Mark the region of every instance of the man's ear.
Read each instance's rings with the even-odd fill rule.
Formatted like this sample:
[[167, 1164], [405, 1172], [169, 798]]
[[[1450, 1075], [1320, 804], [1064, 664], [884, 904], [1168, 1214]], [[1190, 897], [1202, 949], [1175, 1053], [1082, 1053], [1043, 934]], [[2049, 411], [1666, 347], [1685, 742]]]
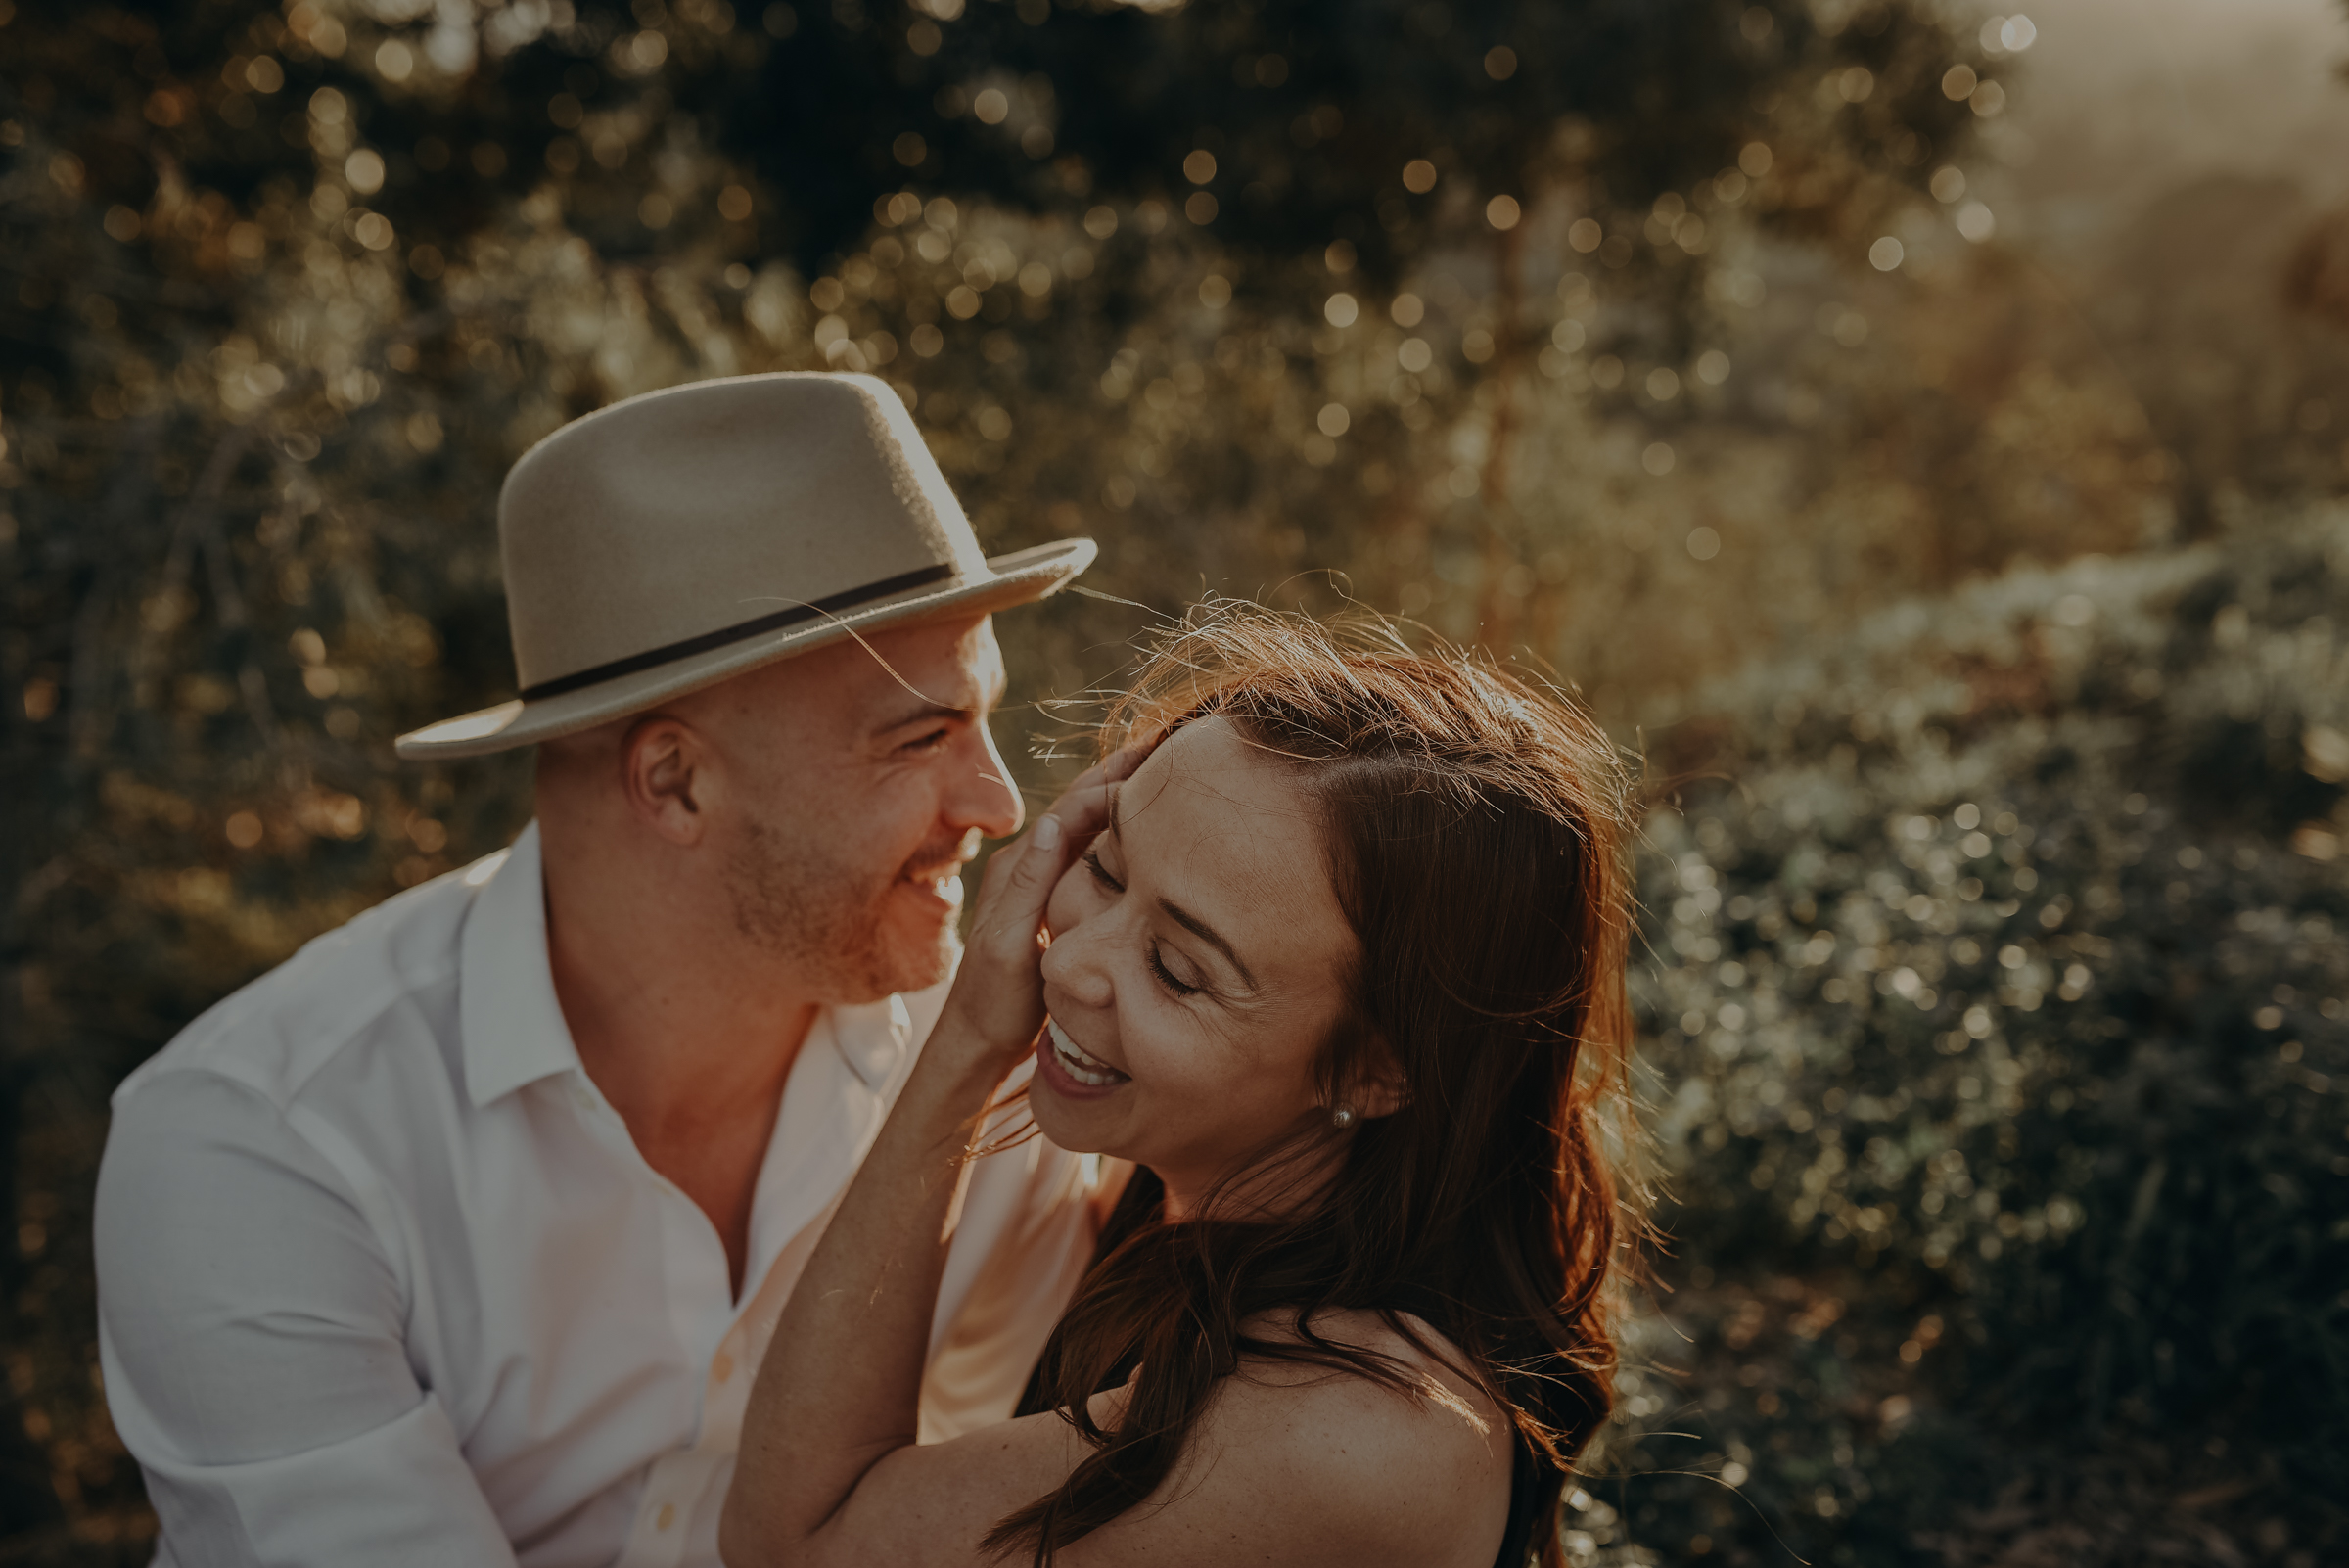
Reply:
[[685, 848], [699, 844], [710, 827], [706, 807], [716, 782], [708, 746], [693, 726], [670, 715], [655, 714], [638, 720], [629, 729], [621, 747], [622, 786], [631, 813], [653, 833]]

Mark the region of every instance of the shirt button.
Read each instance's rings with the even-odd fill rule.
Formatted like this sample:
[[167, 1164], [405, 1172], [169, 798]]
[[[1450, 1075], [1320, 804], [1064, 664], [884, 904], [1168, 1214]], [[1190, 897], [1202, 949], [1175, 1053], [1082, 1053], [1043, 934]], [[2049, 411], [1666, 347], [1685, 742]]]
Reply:
[[673, 1504], [665, 1502], [657, 1512], [655, 1522], [657, 1530], [665, 1532], [670, 1528], [674, 1521], [675, 1511]]
[[728, 1380], [734, 1368], [734, 1361], [730, 1355], [722, 1351], [716, 1354], [712, 1364], [712, 1375], [714, 1382], [722, 1383]]

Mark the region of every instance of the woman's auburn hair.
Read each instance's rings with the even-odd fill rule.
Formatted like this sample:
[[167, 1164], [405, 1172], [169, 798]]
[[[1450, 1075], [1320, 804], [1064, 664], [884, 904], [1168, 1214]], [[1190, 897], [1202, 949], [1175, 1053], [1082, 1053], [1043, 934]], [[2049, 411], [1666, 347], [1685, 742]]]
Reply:
[[[1338, 1173], [1295, 1214], [1280, 1221], [1147, 1222], [1095, 1263], [1045, 1347], [1037, 1386], [1094, 1449], [1060, 1488], [998, 1520], [984, 1541], [992, 1553], [1030, 1552], [1037, 1565], [1148, 1498], [1171, 1473], [1221, 1381], [1246, 1357], [1320, 1365], [1419, 1397], [1446, 1398], [1438, 1386], [1392, 1358], [1321, 1337], [1312, 1323], [1325, 1310], [1373, 1310], [1405, 1339], [1482, 1389], [1545, 1460], [1543, 1561], [1556, 1560], [1556, 1507], [1564, 1474], [1612, 1409], [1621, 1254], [1643, 1228], [1621, 1167], [1632, 1149], [1628, 1091], [1631, 786], [1623, 756], [1572, 698], [1451, 646], [1415, 654], [1385, 622], [1366, 618], [1326, 624], [1228, 603], [1205, 606], [1162, 634], [1101, 729], [1102, 752], [1160, 739], [1186, 723], [1219, 716], [1291, 776], [1317, 808], [1333, 885], [1359, 945], [1347, 1005], [1315, 1067], [1329, 1105], [1385, 1059], [1402, 1072], [1402, 1108], [1359, 1126]], [[1129, 1396], [1113, 1428], [1095, 1423], [1087, 1402], [1132, 1373]], [[1268, 1313], [1294, 1321], [1295, 1338], [1252, 1335], [1245, 1325]], [[1332, 1133], [1322, 1127], [1264, 1158], [1299, 1158]], [[1457, 1350], [1446, 1356], [1398, 1315], [1412, 1312]]]

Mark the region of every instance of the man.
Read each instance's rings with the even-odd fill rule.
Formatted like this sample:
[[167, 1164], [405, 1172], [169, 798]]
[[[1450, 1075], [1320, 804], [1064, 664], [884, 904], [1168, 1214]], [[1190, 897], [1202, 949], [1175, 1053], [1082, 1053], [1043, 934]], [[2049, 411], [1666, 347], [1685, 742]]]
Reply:
[[[1004, 681], [989, 613], [1056, 591], [1092, 558], [1077, 539], [988, 561], [897, 395], [866, 377], [788, 374], [703, 383], [627, 400], [559, 430], [516, 464], [499, 508], [520, 699], [402, 737], [402, 756], [443, 759], [537, 743], [536, 820], [509, 850], [374, 909], [207, 1012], [119, 1089], [97, 1203], [103, 1358], [115, 1423], [147, 1473], [166, 1565], [711, 1565], [745, 1396], [776, 1314], [944, 1000], [964, 865], [982, 837], [1016, 832], [1023, 812], [986, 725]], [[1004, 1415], [1090, 1254], [1102, 1197], [1097, 1167], [1035, 1140], [973, 1162], [932, 1338], [922, 1421], [931, 1439]]]

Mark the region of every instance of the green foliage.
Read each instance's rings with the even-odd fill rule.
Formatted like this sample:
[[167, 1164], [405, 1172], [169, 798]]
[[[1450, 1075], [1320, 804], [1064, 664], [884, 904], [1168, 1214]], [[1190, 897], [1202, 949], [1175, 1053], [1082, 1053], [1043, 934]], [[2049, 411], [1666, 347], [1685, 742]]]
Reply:
[[1988, 1560], [2035, 1526], [2050, 1562], [2132, 1562], [2166, 1537], [2197, 1557], [2333, 1560], [2349, 1538], [2335, 1478], [2349, 1449], [2349, 523], [2337, 515], [2224, 547], [2021, 575], [1962, 594], [1932, 616], [1901, 610], [1810, 664], [1757, 670], [1711, 694], [1736, 719], [1653, 832], [1646, 888], [1655, 963], [1640, 974], [1671, 1186], [1673, 1252], [1635, 1419], [1661, 1431], [1620, 1451], [1628, 1466], [1735, 1474], [1754, 1512], [1698, 1479], [1660, 1475], [1624, 1486], [1630, 1536], [1681, 1558], [1698, 1534], [1716, 1550], [1772, 1560], [1768, 1522], [1805, 1556], [1832, 1561]]
[[[15, 829], [0, 846], [0, 1209], [10, 1213], [0, 1516], [12, 1560], [142, 1561], [149, 1522], [95, 1388], [85, 1208], [111, 1084], [214, 998], [375, 899], [503, 843], [527, 810], [526, 758], [422, 770], [392, 761], [392, 735], [511, 694], [492, 518], [498, 481], [530, 440], [613, 398], [697, 377], [772, 369], [869, 368], [898, 387], [992, 548], [1089, 531], [1105, 544], [1089, 586], [1166, 612], [1209, 588], [1326, 605], [1338, 589], [1560, 668], [1626, 722], [1749, 662], [1768, 674], [1710, 690], [1658, 750], [1700, 774], [1657, 830], [1650, 1009], [1681, 1262], [1645, 1350], [1657, 1368], [1626, 1398], [1638, 1425], [1688, 1402], [1707, 1436], [1625, 1448], [1625, 1466], [1736, 1462], [1761, 1515], [1831, 1552], [1967, 1554], [2096, 1496], [2123, 1516], [2150, 1485], [2254, 1487], [2208, 1501], [2240, 1541], [2273, 1514], [2293, 1543], [2338, 1541], [2320, 1472], [2338, 1453], [2339, 1127], [2315, 1077], [2338, 1081], [2337, 881], [2333, 692], [2301, 593], [2337, 596], [2341, 557], [2282, 543], [2010, 577], [1930, 609], [1967, 576], [2160, 534], [2173, 472], [2104, 352], [1995, 248], [1961, 244], [1924, 179], [1963, 152], [1979, 111], [1941, 87], [1952, 65], [2016, 81], [1926, 4], [1199, 3], [1170, 11], [1018, 0], [448, 6], [306, 0], [101, 8], [0, 0], [0, 782]], [[1004, 623], [1017, 691], [1070, 694], [1116, 669], [1134, 612], [1068, 595]], [[1721, 1489], [1658, 1475], [1577, 1511], [1584, 1536], [1767, 1555], [1766, 1532], [1710, 1513]], [[1829, 649], [1818, 631], [1902, 594], [1921, 606]], [[2046, 1495], [1999, 1492], [2055, 1442]], [[1896, 228], [1912, 260], [1888, 274], [1862, 259]], [[2199, 402], [2172, 421], [2238, 437]]]

